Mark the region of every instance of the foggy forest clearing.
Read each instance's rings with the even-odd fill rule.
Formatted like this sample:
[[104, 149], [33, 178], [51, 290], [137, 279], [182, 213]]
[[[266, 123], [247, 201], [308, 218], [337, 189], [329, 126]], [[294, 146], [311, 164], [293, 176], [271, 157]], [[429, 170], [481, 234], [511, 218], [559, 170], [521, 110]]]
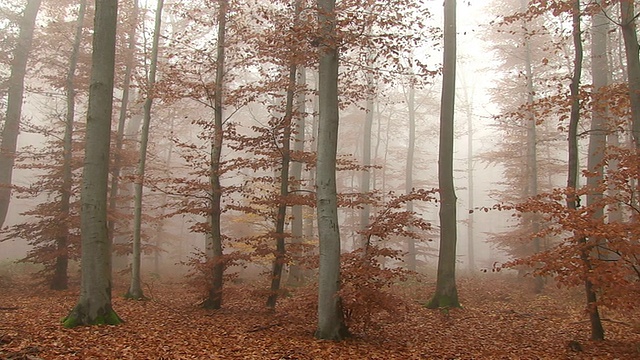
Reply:
[[[264, 306], [266, 284], [228, 285], [224, 301], [225, 307], [220, 310], [205, 310], [198, 306], [199, 294], [178, 282], [153, 281], [146, 284], [145, 290], [152, 299], [145, 301], [126, 300], [121, 296], [114, 296], [113, 303], [125, 323], [115, 326], [81, 327], [67, 330], [59, 325], [76, 299], [78, 288], [58, 293], [25, 283], [15, 283], [11, 290], [0, 293], [0, 306], [16, 308], [1, 311], [0, 342], [0, 357], [10, 359], [235, 359], [548, 359], [632, 359], [640, 357], [640, 324], [636, 313], [605, 313], [608, 340], [600, 342], [590, 341], [581, 293], [548, 286], [543, 294], [532, 296], [529, 282], [504, 274], [481, 273], [471, 278], [460, 278], [459, 288], [463, 309], [431, 310], [421, 305], [433, 291], [434, 278], [424, 277], [422, 282], [411, 281], [394, 289], [407, 303], [397, 305], [395, 314], [382, 313], [372, 318], [372, 323], [365, 329], [361, 326], [352, 326], [353, 337], [341, 342], [315, 340], [312, 335], [315, 329], [315, 293], [308, 287], [293, 290], [289, 296], [283, 298], [274, 312], [267, 311]], [[113, 293], [122, 295], [127, 289], [119, 286]], [[582, 349], [574, 349], [576, 341]]]

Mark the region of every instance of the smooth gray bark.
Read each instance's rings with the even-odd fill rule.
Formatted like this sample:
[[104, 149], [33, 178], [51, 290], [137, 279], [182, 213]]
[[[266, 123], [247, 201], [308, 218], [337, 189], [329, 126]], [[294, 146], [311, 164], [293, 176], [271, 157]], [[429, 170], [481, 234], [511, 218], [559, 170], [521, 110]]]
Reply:
[[435, 293], [426, 307], [430, 308], [448, 307], [460, 307], [455, 279], [457, 233], [456, 210], [456, 198], [453, 177], [454, 121], [455, 97], [456, 59], [456, 0], [444, 0], [444, 42], [443, 81], [441, 101], [439, 151], [438, 171], [440, 202], [439, 218], [440, 222], [440, 241], [436, 289]]
[[344, 321], [341, 302], [338, 292], [340, 288], [340, 237], [337, 208], [336, 165], [339, 118], [338, 82], [339, 55], [335, 37], [336, 31], [335, 0], [318, 0], [318, 22], [320, 30], [319, 63], [319, 111], [317, 173], [316, 177], [317, 195], [317, 215], [320, 249], [320, 259], [318, 293], [318, 325], [315, 335], [318, 339], [335, 340], [340, 340], [349, 334]]
[[0, 228], [4, 225], [7, 215], [11, 198], [12, 175], [17, 147], [17, 140], [19, 135], [24, 95], [24, 81], [27, 69], [27, 64], [31, 50], [36, 17], [41, 4], [41, 0], [28, 0], [20, 25], [19, 34], [13, 54], [11, 65], [10, 76], [8, 80], [8, 87], [7, 106], [4, 125], [1, 136], [0, 151]]
[[73, 327], [79, 325], [110, 324], [119, 324], [121, 320], [111, 307], [111, 243], [108, 235], [107, 220], [107, 198], [109, 167], [109, 153], [114, 77], [117, 12], [118, 4], [117, 0], [96, 1], [94, 28], [92, 63], [86, 131], [86, 143], [83, 175], [81, 221], [82, 256], [81, 267], [81, 293], [77, 304], [63, 321], [64, 327]]
[[155, 19], [155, 23], [147, 87], [146, 98], [144, 103], [143, 120], [140, 144], [138, 168], [136, 170], [134, 185], [134, 215], [132, 253], [132, 266], [130, 287], [125, 297], [135, 299], [143, 299], [144, 296], [141, 284], [141, 234], [143, 190], [149, 134], [151, 121], [151, 112], [155, 89], [159, 44], [164, 0], [158, 0], [156, 10]]
[[[604, 172], [603, 161], [606, 147], [607, 129], [607, 108], [602, 101], [596, 102], [591, 114], [591, 126], [589, 132], [589, 138], [587, 167], [591, 175], [587, 179], [587, 186], [592, 189], [587, 195], [587, 206], [594, 205], [602, 200], [603, 194], [598, 188], [604, 177]], [[607, 41], [609, 29], [609, 22], [606, 16], [603, 12], [598, 12], [592, 16], [591, 37], [591, 72], [593, 84], [593, 91], [601, 100], [603, 96], [603, 87], [607, 86], [609, 81], [608, 73], [610, 72], [607, 54]], [[592, 215], [594, 219], [600, 219], [604, 218], [604, 206], [595, 207]], [[599, 244], [603, 242], [603, 239], [598, 239]], [[603, 253], [598, 255], [606, 256]]]
[[[415, 149], [416, 125], [415, 113], [416, 111], [415, 100], [415, 89], [414, 78], [410, 79], [407, 105], [408, 109], [409, 135], [409, 139], [406, 158], [405, 177], [405, 194], [410, 194], [413, 190], [413, 176]], [[408, 237], [408, 249], [406, 259], [407, 269], [411, 271], [416, 271], [417, 267], [417, 258], [416, 242], [413, 237]], [[412, 200], [406, 203], [406, 208], [408, 212], [413, 212], [414, 208]]]
[[220, 182], [221, 168], [221, 157], [224, 138], [223, 129], [223, 98], [225, 65], [226, 27], [228, 4], [227, 0], [219, 0], [217, 43], [216, 74], [214, 92], [214, 132], [211, 145], [210, 160], [210, 178], [211, 198], [209, 219], [210, 223], [210, 230], [207, 241], [207, 254], [212, 267], [212, 281], [207, 298], [204, 303], [204, 307], [212, 309], [219, 309], [222, 305], [223, 275], [225, 266], [223, 258], [223, 249], [221, 229], [222, 195], [222, 187]]
[[284, 228], [285, 230], [287, 203], [286, 199], [289, 194], [289, 174], [291, 158], [291, 132], [294, 109], [295, 88], [297, 80], [297, 65], [289, 65], [288, 87], [286, 97], [285, 112], [283, 120], [283, 135], [281, 149], [280, 190], [280, 200], [277, 213], [275, 234], [276, 238], [276, 247], [275, 256], [272, 268], [272, 273], [270, 293], [266, 305], [271, 309], [275, 308], [278, 296], [286, 254]]
[[83, 25], [86, 11], [86, 0], [81, 0], [76, 22], [75, 34], [71, 53], [69, 59], [69, 65], [66, 78], [65, 85], [67, 109], [65, 119], [65, 130], [63, 140], [63, 157], [62, 180], [60, 206], [60, 211], [63, 219], [60, 224], [60, 232], [56, 240], [56, 246], [58, 254], [55, 261], [55, 270], [50, 287], [55, 290], [60, 290], [67, 289], [68, 285], [68, 253], [69, 227], [70, 203], [72, 188], [72, 179], [73, 171], [72, 167], [73, 151], [73, 138], [75, 114], [75, 108], [76, 92], [74, 83], [78, 60], [79, 51], [82, 40]]
[[[306, 96], [304, 91], [299, 91], [297, 98], [297, 111], [295, 125], [296, 132], [294, 138], [293, 151], [300, 154], [304, 151], [306, 108]], [[302, 205], [294, 205], [292, 208], [292, 218], [291, 223], [292, 241], [298, 254], [301, 255], [301, 246], [303, 242], [303, 222], [304, 218]], [[296, 286], [301, 285], [304, 281], [304, 273], [299, 263], [295, 260], [290, 267], [287, 282], [288, 286]], [[294, 184], [291, 189], [297, 191], [301, 190], [302, 172], [302, 163], [299, 161], [293, 161], [291, 165], [291, 176]], [[306, 69], [303, 67], [299, 67], [297, 85], [300, 90], [306, 85]]]
[[[108, 222], [109, 235], [112, 241], [119, 244], [123, 237], [119, 237], [115, 236], [117, 217], [114, 216], [118, 209], [118, 197], [120, 193], [120, 178], [122, 170], [122, 153], [124, 145], [125, 131], [125, 126], [128, 114], [132, 72], [134, 67], [134, 57], [136, 49], [136, 40], [138, 13], [139, 11], [138, 0], [134, 0], [131, 17], [131, 21], [128, 25], [128, 48], [124, 58], [125, 68], [123, 85], [122, 86], [122, 96], [120, 104], [120, 109], [116, 133], [114, 157], [111, 178], [109, 198], [109, 212], [114, 218]], [[126, 256], [122, 254], [113, 254], [114, 268], [117, 271], [128, 266], [128, 261]], [[137, 133], [139, 125], [134, 128]]]
[[[572, 100], [569, 126], [568, 131], [568, 151], [569, 149], [567, 188], [571, 191], [577, 189], [578, 179], [578, 137], [577, 133], [580, 116], [580, 81], [582, 73], [583, 59], [583, 48], [581, 36], [580, 16], [580, 0], [574, 0], [573, 11], [573, 27], [572, 31], [573, 43], [575, 51], [574, 60], [574, 68], [570, 87]], [[591, 336], [592, 340], [604, 340], [604, 330], [602, 326], [597, 304], [597, 296], [592, 282], [588, 277], [592, 269], [591, 251], [586, 246], [590, 240], [583, 238], [579, 240], [579, 245], [583, 247], [580, 251], [580, 257], [585, 268], [585, 277], [584, 282], [587, 306], [589, 313], [591, 328]], [[578, 201], [574, 195], [570, 194], [567, 197], [567, 208], [574, 211], [578, 206]]]
[[622, 33], [625, 47], [627, 78], [629, 90], [632, 125], [632, 132], [634, 144], [636, 150], [640, 149], [640, 57], [639, 59], [640, 46], [638, 43], [636, 28], [636, 18], [634, 1], [630, 0], [620, 0], [621, 24]]
[[[538, 195], [538, 157], [537, 134], [537, 119], [533, 111], [527, 111], [526, 126], [526, 185], [524, 193], [525, 197], [532, 197]], [[525, 56], [526, 94], [526, 103], [528, 108], [533, 107], [535, 90], [532, 60], [532, 51], [529, 31], [525, 20], [523, 27], [524, 32]], [[540, 229], [540, 222], [538, 214], [526, 214], [525, 218], [529, 225], [532, 233], [538, 233]], [[537, 275], [534, 279], [534, 293], [541, 293], [544, 287], [544, 278]], [[538, 237], [533, 238], [533, 253], [539, 253], [542, 249], [542, 240]], [[528, 4], [528, 0], [521, 0], [520, 3], [523, 11], [526, 11]]]
[[[363, 137], [363, 149], [362, 164], [365, 168], [362, 172], [360, 182], [360, 192], [366, 196], [371, 192], [371, 171], [370, 167], [372, 164], [371, 157], [372, 135], [374, 104], [374, 96], [373, 92], [375, 91], [372, 74], [368, 71], [366, 75], [367, 89], [368, 93], [365, 106], [365, 117]], [[370, 203], [364, 203], [362, 207], [360, 215], [360, 229], [365, 230], [369, 225], [369, 220], [371, 209]], [[371, 244], [368, 244], [369, 236], [362, 235], [360, 246], [366, 248]]]

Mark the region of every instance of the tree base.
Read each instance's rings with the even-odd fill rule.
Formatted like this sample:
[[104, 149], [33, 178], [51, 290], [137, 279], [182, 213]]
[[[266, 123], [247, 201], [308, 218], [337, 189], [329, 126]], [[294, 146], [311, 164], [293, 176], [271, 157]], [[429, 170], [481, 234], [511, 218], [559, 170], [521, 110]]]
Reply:
[[106, 325], [117, 325], [124, 322], [109, 305], [103, 309], [93, 318], [87, 312], [85, 306], [78, 304], [70, 313], [69, 315], [62, 320], [62, 323], [65, 328], [71, 328], [79, 326]]
[[314, 337], [321, 340], [339, 341], [343, 340], [352, 336], [348, 329], [344, 324], [342, 324], [336, 328], [329, 331], [322, 331], [319, 329], [317, 329], [314, 335]]
[[134, 292], [128, 291], [127, 293], [122, 296], [126, 299], [133, 300], [143, 301], [150, 300], [141, 292]]
[[461, 306], [458, 299], [457, 294], [452, 296], [448, 295], [440, 294], [435, 294], [429, 302], [424, 306], [429, 309], [448, 308], [446, 309], [453, 308], [461, 308]]

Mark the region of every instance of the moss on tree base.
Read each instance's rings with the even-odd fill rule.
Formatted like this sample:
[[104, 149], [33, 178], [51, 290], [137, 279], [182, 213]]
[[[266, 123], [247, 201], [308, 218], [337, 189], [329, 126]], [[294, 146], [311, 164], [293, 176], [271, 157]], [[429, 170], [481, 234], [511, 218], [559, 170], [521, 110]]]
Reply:
[[441, 294], [435, 294], [429, 302], [424, 306], [430, 309], [447, 308], [460, 308], [461, 306], [458, 299], [457, 294], [456, 296], [452, 296]]
[[62, 320], [62, 325], [66, 328], [71, 328], [79, 326], [106, 325], [117, 325], [124, 322], [110, 306], [105, 311], [101, 311], [102, 314], [98, 314], [95, 318], [91, 318], [79, 304], [71, 312], [69, 315]]

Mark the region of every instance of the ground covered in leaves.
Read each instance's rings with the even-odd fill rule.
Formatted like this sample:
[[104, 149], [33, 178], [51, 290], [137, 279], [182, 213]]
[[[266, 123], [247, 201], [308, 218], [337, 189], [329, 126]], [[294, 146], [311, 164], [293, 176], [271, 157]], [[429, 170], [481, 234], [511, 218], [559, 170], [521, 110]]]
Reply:
[[118, 287], [114, 292], [114, 308], [126, 322], [118, 326], [101, 326], [64, 329], [60, 322], [77, 301], [78, 288], [59, 293], [28, 284], [5, 286], [0, 292], [0, 359], [640, 359], [640, 328], [637, 314], [620, 314], [605, 312], [606, 342], [589, 342], [589, 325], [581, 306], [581, 293], [547, 287], [545, 294], [533, 295], [528, 287], [507, 276], [494, 274], [482, 274], [471, 278], [460, 278], [459, 289], [463, 309], [428, 310], [421, 305], [432, 292], [434, 284], [427, 280], [402, 285], [395, 290], [407, 300], [395, 314], [377, 314], [367, 323], [352, 324], [353, 337], [343, 342], [320, 341], [313, 338], [316, 319], [313, 290], [308, 288], [297, 289], [281, 300], [275, 312], [269, 312], [263, 307], [264, 297], [258, 284], [227, 285], [223, 310], [211, 311], [198, 307], [198, 293], [178, 282], [153, 281], [146, 286], [147, 301], [126, 300], [118, 295], [127, 289]]

